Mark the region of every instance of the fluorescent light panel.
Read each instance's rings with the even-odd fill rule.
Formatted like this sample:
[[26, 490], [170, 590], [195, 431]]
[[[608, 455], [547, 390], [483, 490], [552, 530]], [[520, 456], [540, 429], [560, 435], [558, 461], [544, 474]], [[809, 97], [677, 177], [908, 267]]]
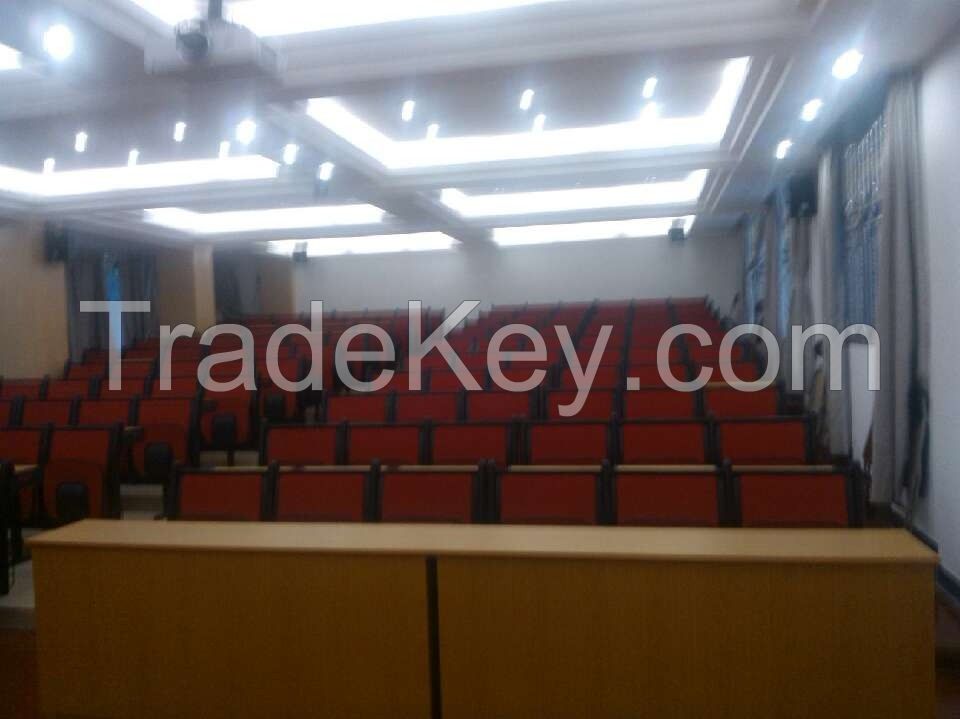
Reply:
[[819, 99], [814, 99], [805, 104], [802, 110], [801, 117], [804, 121], [809, 122], [815, 121], [824, 105], [823, 101]]
[[262, 156], [251, 155], [224, 159], [183, 161], [60, 172], [53, 173], [53, 166], [49, 169], [50, 174], [33, 173], [0, 165], [0, 190], [17, 194], [50, 198], [56, 198], [114, 192], [191, 186], [219, 182], [265, 180], [277, 178], [279, 167], [277, 163]]
[[778, 144], [775, 155], [778, 160], [784, 160], [789, 154], [793, 146], [793, 142], [790, 140], [783, 140]]
[[699, 200], [709, 174], [706, 169], [691, 172], [684, 180], [617, 186], [500, 194], [468, 195], [457, 189], [445, 189], [441, 191], [441, 202], [461, 216], [469, 219], [516, 215], [649, 206], [672, 204], [694, 203]]
[[693, 117], [641, 119], [618, 124], [488, 136], [463, 136], [421, 140], [395, 141], [354, 115], [335, 98], [318, 98], [310, 100], [307, 111], [311, 118], [389, 170], [402, 170], [474, 165], [495, 162], [529, 160], [600, 153], [614, 153], [697, 146], [716, 147], [722, 141], [734, 111], [749, 69], [750, 58], [731, 59], [726, 65], [720, 87], [703, 115]]
[[358, 255], [449, 250], [460, 243], [442, 232], [424, 232], [420, 233], [312, 239], [308, 240], [282, 240], [268, 242], [268, 253], [290, 257], [300, 244], [306, 244], [308, 257], [327, 257], [353, 254]]
[[862, 53], [855, 49], [851, 49], [844, 53], [838, 58], [833, 66], [832, 71], [834, 77], [840, 80], [846, 80], [851, 78], [858, 73], [864, 57]]
[[20, 69], [22, 66], [22, 56], [20, 52], [11, 47], [0, 44], [0, 71], [7, 71]]
[[643, 89], [643, 99], [649, 100], [653, 98], [655, 94], [658, 83], [659, 82], [657, 77], [651, 77], [646, 80]]
[[497, 228], [493, 229], [493, 240], [497, 245], [504, 247], [586, 241], [597, 241], [621, 238], [634, 239], [657, 237], [666, 237], [676, 221], [681, 220], [687, 233], [691, 230], [696, 218], [694, 215], [685, 217], [651, 218], [617, 221], [594, 222]]
[[382, 209], [368, 204], [334, 206], [316, 206], [245, 211], [233, 211], [213, 213], [199, 213], [180, 208], [157, 208], [144, 210], [144, 219], [149, 223], [194, 234], [225, 234], [274, 230], [286, 230], [319, 227], [374, 225], [382, 223], [385, 213]]

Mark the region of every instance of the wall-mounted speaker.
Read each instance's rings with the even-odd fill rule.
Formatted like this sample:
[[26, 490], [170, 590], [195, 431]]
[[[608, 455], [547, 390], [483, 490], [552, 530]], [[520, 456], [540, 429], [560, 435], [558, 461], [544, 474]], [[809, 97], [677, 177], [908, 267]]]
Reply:
[[44, 252], [45, 262], [53, 264], [66, 262], [68, 258], [68, 243], [67, 234], [63, 226], [55, 223], [47, 222], [44, 228]]

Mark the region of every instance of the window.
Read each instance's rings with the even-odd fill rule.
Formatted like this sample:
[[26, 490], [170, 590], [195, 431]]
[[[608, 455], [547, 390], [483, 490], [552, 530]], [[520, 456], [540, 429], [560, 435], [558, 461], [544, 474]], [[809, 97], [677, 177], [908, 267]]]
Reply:
[[882, 212], [880, 190], [885, 123], [882, 114], [860, 140], [847, 146], [843, 154], [842, 173], [842, 203], [844, 216], [843, 257], [846, 281], [845, 314], [847, 324], [874, 324], [876, 315], [877, 276], [879, 231]]

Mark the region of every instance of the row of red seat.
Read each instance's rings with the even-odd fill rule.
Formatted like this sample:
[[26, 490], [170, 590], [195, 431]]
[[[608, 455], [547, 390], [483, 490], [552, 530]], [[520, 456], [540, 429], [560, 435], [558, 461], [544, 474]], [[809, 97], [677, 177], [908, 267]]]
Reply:
[[719, 470], [712, 467], [684, 467], [673, 469], [658, 467], [516, 467], [499, 471], [491, 465], [433, 467], [411, 466], [385, 469], [376, 464], [361, 467], [289, 468], [272, 467], [225, 470], [184, 469], [178, 473], [167, 497], [166, 515], [171, 519], [231, 521], [358, 522], [362, 521], [407, 522], [615, 525], [652, 526], [841, 527], [862, 526], [862, 485], [852, 473], [831, 467]]
[[719, 420], [699, 419], [612, 421], [436, 423], [305, 425], [266, 425], [261, 440], [261, 464], [277, 461], [286, 465], [367, 464], [377, 460], [386, 465], [433, 464], [472, 464], [482, 460], [493, 460], [500, 467], [516, 464], [597, 464], [604, 460], [625, 464], [721, 464], [724, 460], [737, 464], [760, 465], [808, 464], [814, 461], [810, 417], [774, 417]]

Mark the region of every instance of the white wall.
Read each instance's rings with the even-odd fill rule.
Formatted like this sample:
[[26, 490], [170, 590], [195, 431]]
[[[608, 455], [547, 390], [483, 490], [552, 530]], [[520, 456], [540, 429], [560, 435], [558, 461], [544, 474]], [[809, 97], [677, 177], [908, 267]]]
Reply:
[[930, 248], [932, 341], [931, 382], [931, 472], [930, 495], [921, 510], [921, 526], [940, 543], [944, 567], [956, 576], [960, 576], [960, 332], [957, 327], [957, 315], [960, 304], [960, 156], [960, 105], [957, 100], [957, 89], [960, 85], [960, 39], [956, 39], [928, 64], [923, 74], [920, 106], [921, 112], [924, 212]]
[[726, 312], [741, 284], [742, 244], [739, 237], [714, 237], [674, 244], [665, 239], [617, 240], [506, 248], [475, 249], [459, 248], [446, 252], [359, 256], [313, 259], [294, 270], [296, 306], [300, 312], [308, 310], [310, 300], [324, 300], [325, 309], [382, 309], [406, 306], [408, 300], [420, 300], [428, 307], [452, 309], [465, 300], [480, 300], [484, 306], [495, 304], [708, 295]]

